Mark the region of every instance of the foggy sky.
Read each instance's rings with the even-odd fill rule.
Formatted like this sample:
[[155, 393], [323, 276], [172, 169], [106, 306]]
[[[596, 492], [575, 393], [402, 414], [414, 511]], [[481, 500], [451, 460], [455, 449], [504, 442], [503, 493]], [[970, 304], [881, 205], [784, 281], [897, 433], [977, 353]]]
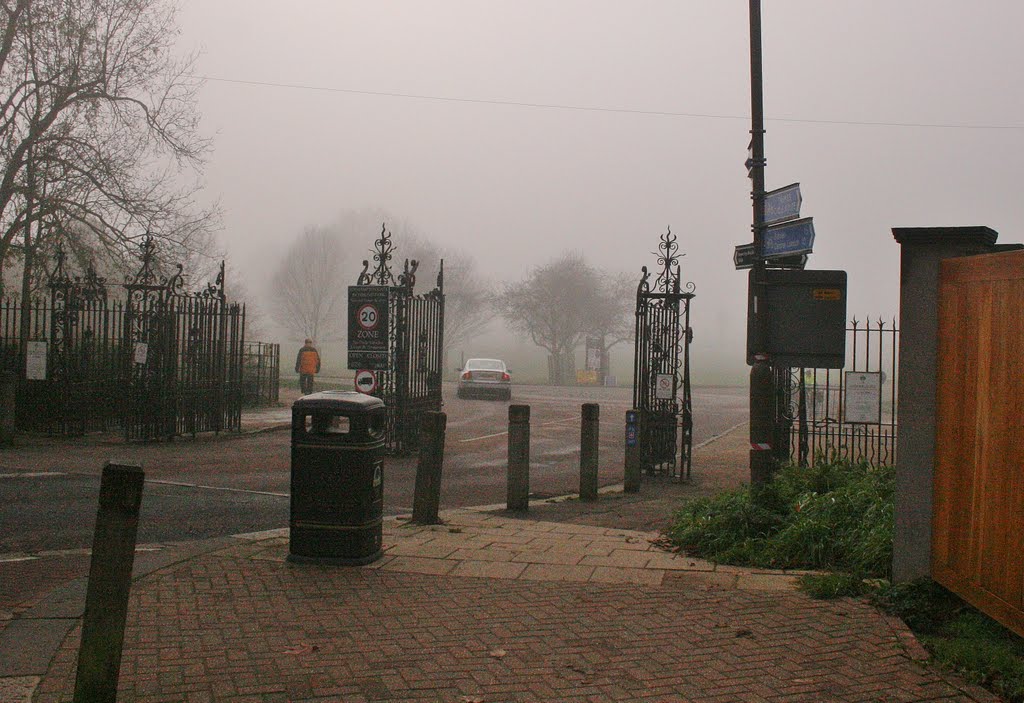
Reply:
[[[749, 187], [745, 169], [750, 107], [747, 3], [740, 0], [432, 0], [425, 2], [317, 0], [183, 0], [181, 49], [201, 49], [199, 71], [210, 79], [201, 93], [202, 129], [216, 141], [207, 172], [209, 200], [220, 198], [226, 213], [222, 242], [252, 291], [262, 292], [279, 256], [306, 225], [327, 224], [344, 210], [380, 207], [402, 218], [442, 246], [465, 248], [495, 280], [513, 280], [568, 249], [580, 250], [597, 267], [640, 272], [668, 224], [680, 239], [684, 279], [695, 282], [694, 322], [698, 354], [742, 366], [746, 276], [732, 267], [733, 246], [751, 241]], [[801, 182], [804, 216], [814, 216], [817, 237], [808, 268], [844, 268], [849, 272], [850, 314], [892, 317], [897, 311], [899, 249], [889, 231], [896, 226], [986, 225], [1000, 232], [1000, 242], [1022, 241], [1021, 157], [1024, 153], [1022, 3], [1007, 1], [976, 3], [935, 0], [764, 0], [763, 15], [767, 188]], [[558, 105], [589, 110], [491, 104], [484, 101]], [[364, 92], [432, 96], [439, 99], [403, 98]], [[308, 87], [256, 86], [243, 81]]]

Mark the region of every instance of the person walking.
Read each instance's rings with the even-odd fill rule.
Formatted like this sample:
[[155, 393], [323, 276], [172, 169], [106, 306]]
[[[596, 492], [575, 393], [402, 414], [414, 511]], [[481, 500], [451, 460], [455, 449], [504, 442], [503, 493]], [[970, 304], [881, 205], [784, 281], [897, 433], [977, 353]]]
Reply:
[[299, 351], [296, 358], [295, 366], [295, 370], [300, 376], [300, 386], [301, 392], [305, 395], [311, 394], [313, 390], [314, 375], [320, 372], [321, 363], [320, 356], [311, 339], [307, 338], [303, 346]]

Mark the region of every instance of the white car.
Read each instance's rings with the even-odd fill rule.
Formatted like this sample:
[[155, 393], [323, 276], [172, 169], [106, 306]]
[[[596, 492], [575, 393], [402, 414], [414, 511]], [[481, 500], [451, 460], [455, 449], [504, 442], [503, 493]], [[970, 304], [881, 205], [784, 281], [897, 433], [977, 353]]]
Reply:
[[488, 396], [507, 401], [511, 399], [511, 376], [505, 363], [497, 359], [469, 359], [460, 373], [457, 394], [458, 398], [466, 398], [470, 396]]

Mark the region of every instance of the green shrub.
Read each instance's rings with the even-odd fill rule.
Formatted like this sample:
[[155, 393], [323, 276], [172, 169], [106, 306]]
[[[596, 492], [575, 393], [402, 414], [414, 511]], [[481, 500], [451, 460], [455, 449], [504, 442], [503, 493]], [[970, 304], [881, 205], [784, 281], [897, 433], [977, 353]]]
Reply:
[[790, 465], [781, 469], [770, 485], [754, 490], [746, 487], [689, 503], [675, 515], [669, 536], [676, 545], [689, 553], [723, 563], [764, 567], [840, 570], [859, 577], [886, 578], [889, 573], [892, 551], [894, 471], [888, 467], [874, 468], [862, 463], [834, 462], [803, 468]]
[[1013, 703], [1024, 703], [1024, 639], [1015, 635], [930, 579], [922, 579], [881, 589], [872, 595], [872, 602], [885, 610], [902, 618], [917, 635], [938, 665], [957, 672], [969, 680], [994, 691]]

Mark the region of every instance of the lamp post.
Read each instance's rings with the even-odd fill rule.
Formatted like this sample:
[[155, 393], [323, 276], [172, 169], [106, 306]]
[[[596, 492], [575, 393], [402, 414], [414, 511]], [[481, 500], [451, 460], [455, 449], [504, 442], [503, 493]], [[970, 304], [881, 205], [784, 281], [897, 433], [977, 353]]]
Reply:
[[767, 309], [764, 302], [765, 282], [765, 268], [763, 252], [765, 224], [764, 132], [761, 39], [761, 13], [760, 0], [749, 0], [751, 84], [751, 128], [750, 156], [747, 163], [752, 184], [754, 262], [748, 281], [748, 314], [753, 318], [748, 325], [748, 350], [753, 356], [750, 378], [749, 409], [750, 413], [750, 448], [749, 460], [751, 486], [761, 486], [770, 481], [774, 466], [772, 449], [774, 417], [774, 376], [767, 350]]

